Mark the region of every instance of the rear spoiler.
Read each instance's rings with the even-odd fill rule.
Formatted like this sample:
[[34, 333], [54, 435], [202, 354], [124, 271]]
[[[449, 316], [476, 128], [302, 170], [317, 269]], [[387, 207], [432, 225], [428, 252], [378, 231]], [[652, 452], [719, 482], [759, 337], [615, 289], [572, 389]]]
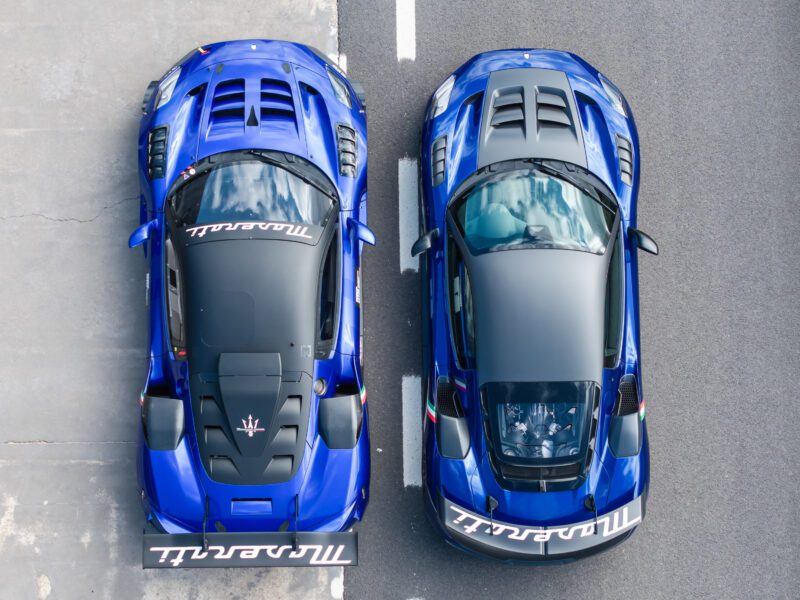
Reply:
[[188, 568], [243, 567], [304, 566], [356, 566], [358, 562], [358, 541], [356, 532], [218, 532], [177, 534], [147, 533], [143, 535], [143, 568]]

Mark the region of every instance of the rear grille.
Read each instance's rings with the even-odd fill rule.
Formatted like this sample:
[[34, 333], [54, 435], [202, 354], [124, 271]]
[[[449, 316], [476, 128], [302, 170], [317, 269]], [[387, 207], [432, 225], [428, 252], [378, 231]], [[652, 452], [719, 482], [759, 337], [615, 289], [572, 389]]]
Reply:
[[619, 161], [620, 178], [625, 184], [632, 185], [633, 164], [632, 145], [628, 139], [618, 134], [616, 136], [616, 142]]
[[355, 177], [357, 166], [357, 135], [354, 129], [344, 124], [339, 123], [337, 126], [337, 144], [339, 159], [339, 171], [340, 175], [350, 177]]
[[564, 127], [568, 127], [572, 125], [567, 104], [566, 99], [563, 95], [563, 91], [551, 88], [537, 88], [536, 102], [537, 108], [537, 122], [539, 127], [545, 126]]
[[628, 374], [622, 377], [618, 390], [618, 395], [616, 405], [614, 411], [614, 415], [619, 416], [625, 416], [639, 412], [638, 388], [635, 376], [632, 374]]
[[440, 184], [444, 181], [445, 174], [446, 154], [446, 146], [447, 140], [446, 136], [442, 136], [433, 142], [431, 153], [432, 186], [436, 186]]
[[168, 131], [166, 125], [152, 129], [149, 133], [148, 138], [148, 151], [147, 155], [148, 167], [148, 178], [155, 179], [163, 178], [165, 175], [167, 136]]
[[456, 418], [464, 416], [464, 412], [458, 395], [456, 385], [448, 378], [444, 377], [440, 377], [437, 382], [436, 398], [437, 406], [437, 414]]
[[241, 133], [245, 124], [245, 79], [233, 79], [220, 82], [216, 85], [212, 100], [209, 121], [208, 138], [219, 137], [230, 134]]
[[521, 86], [516, 86], [499, 90], [493, 102], [493, 111], [490, 123], [490, 126], [494, 128], [514, 128], [516, 127], [524, 129], [525, 124], [524, 97], [524, 90]]
[[[214, 394], [204, 394], [199, 398], [200, 412], [199, 448], [209, 475], [214, 481], [230, 484], [261, 484], [280, 483], [290, 479], [301, 459], [305, 442], [308, 407], [303, 406], [303, 397], [299, 395], [285, 396], [274, 418], [261, 423], [267, 430], [260, 434], [272, 436], [259, 456], [241, 454], [235, 441], [233, 429], [239, 424], [230, 425], [223, 409]], [[300, 384], [285, 382], [282, 387], [296, 387]]]
[[260, 86], [260, 113], [262, 126], [268, 125], [272, 122], [290, 122], [296, 125], [295, 111], [291, 89], [288, 83], [279, 80], [271, 79], [261, 79]]

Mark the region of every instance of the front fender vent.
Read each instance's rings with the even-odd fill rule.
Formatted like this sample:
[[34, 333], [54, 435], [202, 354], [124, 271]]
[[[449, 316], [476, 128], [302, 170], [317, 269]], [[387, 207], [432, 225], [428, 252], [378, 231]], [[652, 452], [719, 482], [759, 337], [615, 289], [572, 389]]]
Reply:
[[494, 128], [520, 128], [524, 130], [525, 124], [524, 88], [520, 86], [515, 86], [499, 90], [493, 101], [493, 112], [491, 117], [490, 126]]
[[570, 127], [572, 123], [567, 103], [562, 91], [554, 88], [537, 88], [536, 102], [537, 108], [537, 122], [539, 127]]
[[337, 126], [337, 145], [339, 160], [339, 171], [340, 175], [348, 177], [355, 177], [357, 168], [357, 134], [354, 129], [340, 122]]
[[161, 126], [151, 130], [148, 135], [148, 150], [147, 154], [148, 176], [151, 179], [159, 179], [165, 177], [167, 138], [168, 130], [166, 126]]
[[627, 374], [621, 378], [618, 390], [618, 395], [614, 411], [614, 416], [624, 416], [639, 412], [639, 406], [638, 387], [635, 375], [631, 374]]
[[628, 185], [632, 185], [633, 164], [632, 145], [628, 139], [618, 134], [616, 136], [616, 143], [619, 161], [620, 177], [621, 180]]
[[444, 181], [445, 174], [446, 154], [446, 136], [442, 136], [433, 142], [431, 153], [432, 186], [436, 186], [440, 184]]

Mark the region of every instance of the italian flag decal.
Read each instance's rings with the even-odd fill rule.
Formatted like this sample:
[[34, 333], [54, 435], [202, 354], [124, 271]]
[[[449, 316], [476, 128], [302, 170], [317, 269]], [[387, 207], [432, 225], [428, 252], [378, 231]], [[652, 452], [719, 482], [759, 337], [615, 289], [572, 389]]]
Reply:
[[645, 403], [643, 399], [640, 404], [639, 413], [640, 421], [643, 421], [645, 417]]
[[434, 423], [436, 422], [436, 409], [434, 404], [428, 398], [426, 405], [426, 413], [428, 418]]
[[362, 385], [359, 391], [361, 403], [362, 405], [366, 403], [367, 397], [365, 386]]

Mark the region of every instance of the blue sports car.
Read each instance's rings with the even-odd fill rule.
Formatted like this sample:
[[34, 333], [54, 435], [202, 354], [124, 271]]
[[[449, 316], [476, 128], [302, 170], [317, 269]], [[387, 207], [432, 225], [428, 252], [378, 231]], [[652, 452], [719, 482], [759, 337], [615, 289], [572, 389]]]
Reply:
[[638, 308], [637, 247], [657, 255], [656, 242], [635, 227], [640, 167], [637, 131], [627, 101], [607, 78], [574, 54], [534, 49], [487, 52], [473, 58], [442, 83], [430, 100], [421, 140], [422, 233], [412, 252], [422, 254], [424, 363], [426, 406], [423, 475], [427, 508], [448, 542], [464, 550], [509, 561], [567, 561], [600, 551], [626, 539], [644, 518], [648, 486], [649, 462], [641, 383]]
[[366, 397], [362, 376], [360, 257], [363, 243], [374, 244], [374, 236], [366, 225], [366, 126], [364, 101], [357, 89], [317, 50], [289, 42], [250, 40], [214, 44], [191, 51], [145, 93], [139, 137], [141, 224], [128, 241], [131, 248], [144, 243], [148, 262], [149, 370], [142, 394], [138, 468], [141, 497], [148, 524], [143, 543], [144, 567], [199, 567], [357, 564], [357, 537], [349, 528], [363, 515], [368, 499], [370, 471]]

